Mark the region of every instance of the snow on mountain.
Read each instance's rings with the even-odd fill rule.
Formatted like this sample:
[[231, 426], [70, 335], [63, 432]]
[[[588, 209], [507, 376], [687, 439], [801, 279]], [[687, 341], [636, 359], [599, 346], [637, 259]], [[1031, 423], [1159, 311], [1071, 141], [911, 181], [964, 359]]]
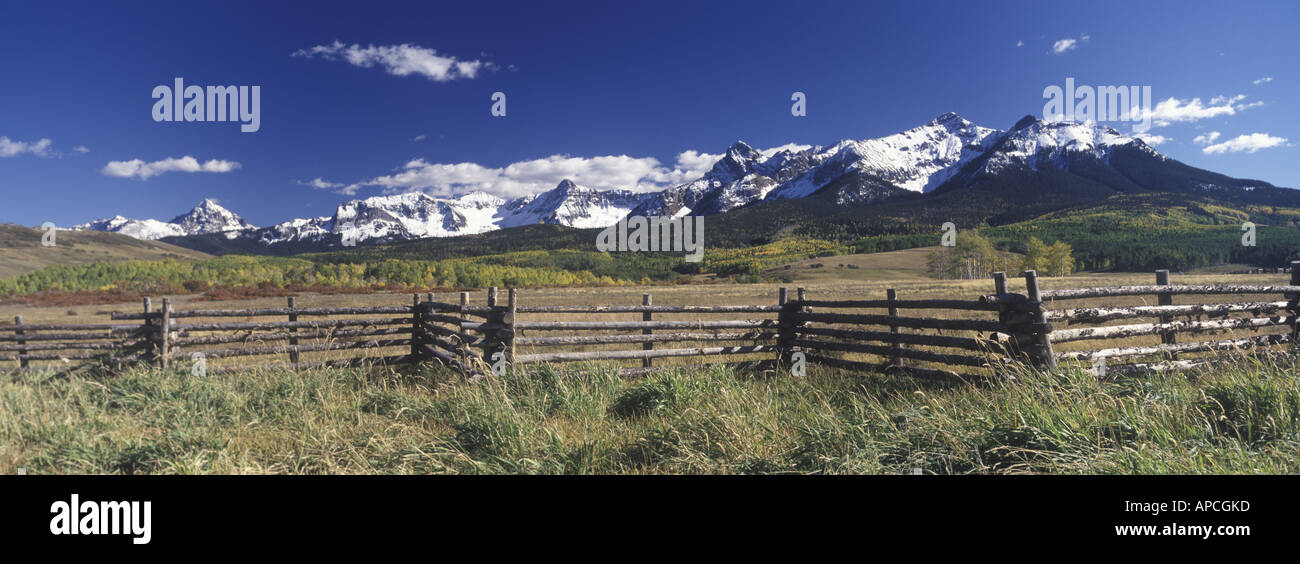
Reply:
[[102, 219], [74, 226], [73, 230], [91, 230], [118, 233], [139, 239], [154, 240], [166, 237], [187, 235], [180, 226], [152, 219], [140, 220], [126, 218], [119, 214], [111, 218]]
[[255, 229], [257, 228], [236, 214], [221, 206], [213, 199], [205, 198], [200, 204], [185, 214], [180, 215], [172, 219], [169, 223], [180, 227], [183, 232], [187, 235], [228, 232]]
[[[1001, 138], [995, 150], [990, 151], [983, 168], [984, 172], [993, 173], [1012, 166], [1023, 165], [1035, 170], [1043, 163], [1050, 163], [1064, 170], [1069, 170], [1071, 157], [1088, 156], [1104, 161], [1108, 161], [1115, 148], [1133, 144], [1136, 140], [1108, 127], [1090, 123], [1070, 122], [1047, 122], [1030, 117], [1022, 120], [1008, 133]], [[1146, 151], [1164, 157], [1143, 143], [1138, 142]]]
[[140, 239], [154, 240], [167, 237], [194, 235], [213, 233], [227, 233], [229, 237], [237, 236], [239, 232], [257, 229], [236, 214], [219, 205], [214, 199], [204, 199], [201, 203], [187, 213], [177, 216], [167, 223], [153, 219], [138, 220], [126, 218], [120, 215], [75, 226], [74, 230], [92, 230], [119, 233]]
[[953, 113], [946, 113], [922, 126], [885, 137], [860, 141], [843, 141], [827, 149], [815, 158], [820, 163], [773, 190], [768, 198], [797, 198], [811, 195], [837, 178], [851, 172], [863, 172], [907, 190], [925, 192], [933, 190], [954, 174], [962, 165], [980, 155], [998, 139], [999, 131], [978, 126]]
[[614, 224], [627, 215], [651, 195], [623, 190], [602, 191], [579, 186], [567, 179], [551, 190], [513, 202], [498, 214], [497, 227], [509, 227], [539, 223], [564, 225], [579, 228], [605, 227]]
[[632, 211], [632, 215], [653, 216], [710, 215], [725, 212], [748, 203], [766, 198], [773, 188], [824, 160], [824, 156], [818, 153], [818, 148], [808, 148], [799, 150], [759, 151], [739, 140], [729, 148], [707, 173], [697, 180], [668, 189], [653, 196]]

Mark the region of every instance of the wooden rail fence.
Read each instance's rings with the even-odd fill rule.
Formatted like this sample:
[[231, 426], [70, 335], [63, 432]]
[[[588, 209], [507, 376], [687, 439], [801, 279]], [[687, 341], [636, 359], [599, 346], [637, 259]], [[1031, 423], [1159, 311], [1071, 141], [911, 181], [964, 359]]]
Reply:
[[[1210, 360], [1197, 354], [1300, 343], [1300, 261], [1292, 264], [1290, 285], [1173, 285], [1166, 270], [1156, 272], [1155, 285], [1043, 290], [1035, 271], [1024, 272], [1025, 292], [1009, 292], [1006, 273], [994, 273], [993, 293], [972, 299], [901, 299], [893, 288], [880, 299], [829, 300], [810, 298], [801, 287], [793, 300], [782, 287], [773, 303], [756, 305], [654, 305], [651, 294], [644, 294], [639, 305], [525, 305], [511, 288], [502, 301], [497, 288], [489, 288], [485, 305], [471, 304], [471, 294], [463, 291], [456, 302], [436, 301], [434, 294], [414, 295], [409, 306], [301, 308], [291, 296], [283, 308], [174, 310], [168, 298], [156, 310], [148, 297], [139, 313], [113, 312], [110, 324], [26, 324], [21, 317], [0, 326], [0, 360], [26, 370], [34, 363], [100, 363], [116, 369], [137, 362], [162, 367], [213, 360], [211, 371], [240, 370], [256, 365], [295, 369], [329, 366], [433, 362], [447, 365], [473, 377], [485, 377], [511, 366], [615, 360], [629, 374], [664, 368], [659, 359], [720, 358], [724, 361], [790, 365], [797, 359], [849, 369], [928, 376], [987, 377], [1009, 362], [1051, 368], [1059, 362], [1085, 362], [1097, 375], [1187, 368]], [[1201, 300], [1246, 295], [1247, 302], [1174, 303], [1175, 298]], [[1208, 334], [1220, 337], [1180, 342], [1179, 334]], [[1155, 304], [1115, 305], [1117, 300], [1141, 300], [1154, 297]], [[1082, 299], [1106, 302], [1077, 305]], [[1133, 361], [1107, 367], [1109, 361]]]

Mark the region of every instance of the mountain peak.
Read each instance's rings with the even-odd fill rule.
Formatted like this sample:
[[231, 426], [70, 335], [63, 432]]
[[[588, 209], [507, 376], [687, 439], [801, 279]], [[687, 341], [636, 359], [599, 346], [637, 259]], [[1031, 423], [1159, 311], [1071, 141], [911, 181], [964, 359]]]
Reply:
[[947, 112], [938, 116], [931, 121], [928, 125], [941, 125], [951, 123], [964, 123], [968, 121], [955, 112]]
[[573, 190], [579, 188], [579, 186], [571, 180], [566, 178], [564, 179], [556, 186], [555, 190], [564, 191], [568, 191]]
[[237, 231], [256, 228], [241, 217], [225, 208], [212, 198], [204, 198], [201, 202], [188, 212], [172, 219], [169, 223], [177, 226], [187, 234], [199, 234]]

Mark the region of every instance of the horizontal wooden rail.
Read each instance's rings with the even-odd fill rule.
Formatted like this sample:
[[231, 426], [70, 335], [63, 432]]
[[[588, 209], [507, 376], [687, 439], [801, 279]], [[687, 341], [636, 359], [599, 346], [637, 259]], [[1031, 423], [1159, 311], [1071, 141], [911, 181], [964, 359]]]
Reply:
[[75, 340], [85, 341], [88, 340], [96, 340], [105, 341], [116, 340], [120, 335], [115, 333], [105, 332], [103, 333], [39, 333], [27, 335], [0, 335], [0, 342], [21, 341], [52, 341]]
[[1078, 308], [1058, 310], [1048, 310], [1044, 313], [1049, 321], [1065, 320], [1072, 324], [1079, 323], [1096, 323], [1119, 319], [1150, 317], [1158, 317], [1163, 315], [1178, 316], [1225, 316], [1232, 313], [1249, 312], [1258, 315], [1274, 313], [1285, 310], [1289, 304], [1285, 300], [1274, 302], [1246, 302], [1242, 303], [1115, 307]]
[[283, 341], [293, 339], [339, 339], [411, 333], [413, 328], [407, 327], [388, 327], [390, 328], [352, 330], [342, 329], [334, 331], [259, 333], [253, 333], [229, 335], [211, 335], [198, 337], [178, 338], [171, 339], [171, 343], [176, 346], [206, 345], [213, 344], [267, 342]]
[[727, 305], [711, 306], [633, 305], [626, 306], [517, 306], [516, 313], [587, 313], [591, 314], [600, 313], [735, 313], [780, 312], [781, 306], [777, 305]]
[[[375, 306], [371, 307], [311, 308], [271, 308], [236, 310], [211, 309], [207, 310], [172, 310], [170, 318], [221, 317], [239, 317], [282, 316], [291, 314], [313, 316], [343, 315], [386, 314], [411, 314], [411, 306]], [[161, 312], [135, 313], [112, 312], [109, 317], [114, 320], [135, 320], [156, 319], [162, 316]]]
[[176, 354], [183, 357], [191, 353], [199, 353], [208, 358], [218, 358], [280, 354], [286, 354], [292, 352], [313, 352], [356, 349], [407, 346], [411, 344], [411, 339], [398, 339], [396, 340], [374, 340], [351, 342], [337, 342], [306, 344], [294, 346], [251, 347], [188, 351], [181, 351]]
[[24, 324], [22, 325], [0, 325], [0, 332], [27, 331], [95, 331], [99, 330], [110, 331], [140, 331], [141, 325], [124, 325], [118, 324], [114, 325], [98, 324]]
[[847, 340], [878, 341], [888, 343], [910, 344], [962, 349], [966, 350], [983, 352], [1000, 350], [1001, 345], [993, 340], [937, 335], [909, 334], [874, 331], [849, 330], [810, 326], [795, 328], [796, 334], [834, 337]]
[[1170, 353], [1195, 352], [1203, 352], [1217, 350], [1234, 349], [1290, 343], [1291, 337], [1287, 334], [1274, 334], [1246, 338], [1216, 341], [1193, 342], [1176, 344], [1166, 344], [1138, 347], [1121, 347], [1088, 351], [1074, 351], [1057, 354], [1060, 360], [1077, 360], [1090, 361], [1102, 358], [1145, 356]]
[[769, 340], [778, 338], [778, 333], [772, 332], [728, 333], [709, 333], [687, 332], [685, 333], [662, 333], [646, 335], [639, 334], [551, 337], [517, 337], [514, 342], [518, 346], [547, 346], [570, 345], [615, 344], [658, 342], [707, 341]]
[[267, 370], [300, 370], [325, 367], [352, 367], [382, 365], [404, 363], [408, 363], [412, 360], [409, 355], [391, 355], [379, 357], [371, 356], [323, 361], [292, 363], [278, 363], [257, 365], [252, 367], [245, 366], [229, 367], [208, 367], [208, 373], [215, 374], [245, 372], [252, 368]]
[[214, 331], [255, 330], [289, 328], [300, 328], [317, 329], [335, 327], [398, 325], [410, 325], [410, 318], [376, 318], [374, 319], [350, 319], [307, 321], [263, 322], [207, 323], [183, 324], [170, 324], [170, 331]]
[[9, 352], [28, 350], [32, 351], [51, 350], [113, 350], [130, 348], [134, 343], [125, 341], [113, 341], [111, 342], [97, 342], [39, 343], [15, 345], [4, 344], [0, 346], [0, 351]]
[[979, 367], [987, 366], [989, 361], [976, 357], [903, 348], [898, 349], [887, 346], [857, 343], [847, 343], [805, 339], [795, 339], [792, 343], [796, 346], [815, 350], [866, 353], [886, 357], [895, 356], [939, 363]]
[[[606, 322], [594, 321], [558, 322], [543, 321], [527, 322], [516, 322], [513, 327], [517, 330], [623, 330], [646, 329], [724, 329], [777, 327], [777, 319], [754, 319], [750, 320], [677, 321], [610, 321]], [[466, 323], [461, 326], [466, 329], [479, 329], [486, 324]]]
[[888, 300], [796, 300], [793, 302], [801, 307], [848, 308], [858, 308], [862, 309], [895, 307], [901, 309], [942, 309], [987, 311], [994, 312], [998, 311], [998, 305], [977, 301], [936, 299], [934, 300], [897, 300], [892, 302]]
[[1002, 328], [1001, 324], [995, 320], [953, 319], [936, 319], [867, 314], [807, 313], [797, 312], [792, 315], [796, 321], [829, 323], [836, 324], [854, 324], [940, 329], [984, 331], [988, 332], [997, 331]]
[[614, 360], [714, 355], [736, 355], [756, 353], [773, 352], [777, 350], [775, 345], [754, 345], [752, 346], [717, 347], [641, 350], [597, 351], [531, 354], [516, 356], [515, 361], [520, 364], [526, 364], [548, 362], [571, 362], [597, 360]]
[[1140, 285], [1130, 286], [1049, 290], [1041, 292], [1042, 301], [1055, 300], [1166, 294], [1171, 295], [1214, 295], [1237, 294], [1300, 294], [1300, 286], [1262, 285]]
[[1197, 332], [1238, 329], [1254, 329], [1262, 327], [1286, 325], [1295, 322], [1295, 316], [1284, 317], [1228, 319], [1213, 321], [1178, 321], [1166, 323], [1155, 323], [1094, 327], [1061, 330], [1051, 333], [1051, 340], [1055, 343], [1088, 340], [1123, 338], [1145, 335], [1154, 335], [1171, 332]]

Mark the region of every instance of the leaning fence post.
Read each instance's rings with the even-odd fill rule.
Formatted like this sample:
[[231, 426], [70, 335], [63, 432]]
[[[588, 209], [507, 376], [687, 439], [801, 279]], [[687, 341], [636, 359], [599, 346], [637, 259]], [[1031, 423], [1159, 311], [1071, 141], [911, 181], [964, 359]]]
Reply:
[[[1009, 329], [1009, 322], [1011, 309], [1004, 303], [998, 302], [998, 308], [999, 324], [1010, 341], [1003, 343], [1004, 351], [1006, 357], [1013, 357], [1018, 349], [1016, 332]], [[998, 271], [991, 274], [995, 285], [994, 297], [999, 297], [1008, 294], [1006, 271]]]
[[[1161, 286], [1168, 286], [1170, 283], [1168, 270], [1163, 269], [1156, 271], [1156, 285]], [[1164, 345], [1172, 345], [1176, 343], [1176, 335], [1174, 331], [1161, 332], [1161, 340]], [[1159, 293], [1157, 296], [1157, 302], [1159, 306], [1167, 306], [1172, 305], [1172, 295], [1168, 293]], [[1168, 315], [1159, 315], [1159, 322], [1166, 325], [1172, 321], [1172, 316]], [[1169, 354], [1174, 357], [1174, 352]]]
[[163, 369], [167, 368], [170, 350], [170, 332], [171, 310], [170, 298], [163, 298], [160, 327], [159, 332], [159, 367]]
[[[651, 293], [643, 293], [642, 305], [648, 308], [652, 305], [652, 297]], [[647, 308], [642, 315], [642, 321], [647, 322], [653, 321], [653, 313]], [[653, 363], [651, 358], [648, 356], [642, 359], [642, 368], [651, 368]], [[648, 351], [653, 350], [653, 342], [648, 340], [643, 343], [643, 350]], [[654, 331], [648, 327], [642, 330], [642, 335], [651, 335]]]
[[[1287, 296], [1289, 300], [1288, 309], [1292, 318], [1292, 333], [1291, 338], [1293, 347], [1300, 347], [1300, 291]], [[1293, 261], [1291, 264], [1291, 272], [1290, 285], [1295, 286], [1300, 286], [1300, 261]]]
[[1047, 368], [1055, 368], [1057, 363], [1050, 341], [1050, 332], [1046, 327], [1046, 317], [1043, 310], [1040, 290], [1038, 284], [1037, 274], [1035, 270], [1026, 270], [1025, 275], [1029, 312], [1031, 316], [1031, 323], [1036, 326], [1029, 329], [1034, 338], [1036, 363]]
[[[298, 350], [299, 341], [296, 336], [291, 336], [288, 343], [289, 347], [289, 351], [290, 363], [296, 368], [299, 363], [300, 357]], [[298, 321], [298, 316], [296, 312], [296, 298], [290, 295], [287, 299], [287, 306], [289, 310], [288, 317], [288, 322], [293, 323]], [[297, 333], [297, 328], [291, 326], [287, 331], [292, 335]]]
[[890, 366], [901, 367], [902, 363], [901, 351], [902, 347], [899, 338], [900, 330], [897, 323], [898, 313], [898, 309], [896, 305], [897, 297], [895, 288], [887, 288], [888, 313], [890, 320], [889, 327], [892, 338]]
[[[19, 347], [18, 356], [19, 354], [20, 369], [27, 369], [29, 361], [26, 357], [28, 352], [25, 346], [28, 343], [23, 339], [18, 339], [17, 343]], [[25, 332], [20, 328], [23, 324], [23, 317], [20, 315], [14, 317], [14, 322], [17, 327], [14, 334], [18, 337], [25, 336]]]

